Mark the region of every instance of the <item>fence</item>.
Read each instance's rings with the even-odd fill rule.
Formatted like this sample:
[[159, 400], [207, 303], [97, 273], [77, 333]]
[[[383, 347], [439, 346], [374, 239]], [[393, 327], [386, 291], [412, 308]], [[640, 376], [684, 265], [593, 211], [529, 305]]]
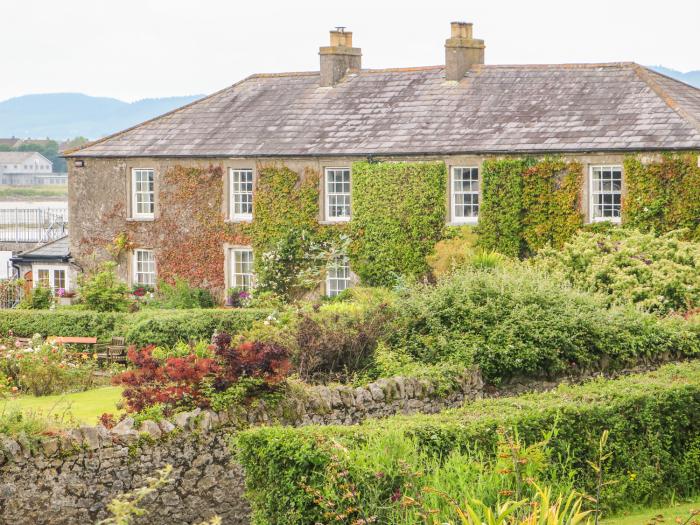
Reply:
[[0, 209], [0, 242], [26, 242], [31, 243], [48, 242], [66, 236], [68, 229], [68, 216], [67, 209], [54, 208], [46, 209], [18, 209]]
[[0, 280], [0, 309], [7, 309], [16, 307], [22, 299], [23, 293], [23, 288], [14, 280], [8, 280]]

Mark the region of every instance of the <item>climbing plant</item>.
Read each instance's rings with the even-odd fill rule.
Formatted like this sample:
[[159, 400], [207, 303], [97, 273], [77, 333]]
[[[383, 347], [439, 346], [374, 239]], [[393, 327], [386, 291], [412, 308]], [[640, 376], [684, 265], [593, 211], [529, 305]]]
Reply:
[[682, 228], [687, 228], [691, 239], [700, 240], [700, 168], [698, 164], [698, 154], [687, 153], [679, 154], [664, 153], [658, 161], [644, 162], [639, 156], [628, 156], [624, 162], [626, 194], [623, 204], [623, 219], [626, 224], [641, 230], [662, 233]]
[[352, 165], [352, 196], [353, 216], [350, 225], [352, 242], [350, 246], [351, 266], [365, 283], [371, 285], [392, 285], [399, 276], [415, 277], [423, 275], [429, 269], [426, 259], [442, 236], [445, 228], [447, 171], [444, 162], [387, 162], [383, 163], [357, 162]]
[[487, 249], [495, 250], [510, 256], [523, 256], [531, 254], [545, 246], [559, 247], [571, 237], [583, 224], [580, 199], [583, 180], [583, 166], [575, 161], [566, 161], [560, 158], [547, 157], [539, 160], [528, 158], [494, 159], [485, 161], [482, 170], [483, 175], [482, 200], [478, 229], [480, 245]]
[[523, 203], [523, 173], [536, 162], [530, 158], [509, 158], [505, 159], [488, 159], [482, 163], [482, 198], [479, 211], [478, 244], [489, 249], [494, 249], [506, 255], [513, 257], [518, 257], [524, 254], [525, 246], [523, 235], [522, 207]]

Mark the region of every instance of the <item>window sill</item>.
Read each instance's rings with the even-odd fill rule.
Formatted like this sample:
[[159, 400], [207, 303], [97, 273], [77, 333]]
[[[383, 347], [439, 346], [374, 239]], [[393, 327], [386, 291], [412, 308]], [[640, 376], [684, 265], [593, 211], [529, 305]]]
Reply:
[[340, 220], [329, 220], [325, 219], [327, 220], [319, 220], [319, 224], [322, 225], [329, 225], [346, 224], [350, 222], [350, 219]]
[[130, 217], [125, 220], [128, 222], [151, 222], [155, 221], [155, 217]]
[[229, 224], [246, 223], [252, 223], [253, 221], [253, 217], [246, 218], [238, 217], [236, 218], [228, 218], [224, 221]]
[[602, 218], [597, 219], [593, 219], [587, 223], [589, 224], [610, 223], [616, 225], [621, 225], [622, 221], [621, 222], [621, 218]]
[[447, 226], [474, 226], [478, 225], [478, 220], [473, 220], [475, 221], [461, 221], [457, 222], [453, 221], [447, 222]]

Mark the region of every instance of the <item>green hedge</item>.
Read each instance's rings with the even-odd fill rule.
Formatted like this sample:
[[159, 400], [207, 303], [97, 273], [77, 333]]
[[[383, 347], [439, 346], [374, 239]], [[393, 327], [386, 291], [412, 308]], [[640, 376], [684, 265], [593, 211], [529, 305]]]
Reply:
[[413, 277], [423, 275], [429, 268], [425, 258], [433, 251], [435, 245], [442, 237], [445, 225], [447, 172], [444, 162], [427, 162], [423, 163], [393, 162], [379, 163], [357, 162], [352, 164], [352, 196], [353, 216], [350, 225], [353, 241], [351, 247], [351, 267], [364, 283], [370, 285], [392, 285], [399, 276]]
[[37, 310], [0, 310], [0, 333], [5, 334], [11, 329], [17, 337], [30, 337], [37, 333], [46, 336], [95, 336], [100, 341], [108, 341], [114, 336], [126, 336], [129, 343], [140, 345], [150, 344], [171, 345], [179, 340], [200, 339], [208, 339], [215, 329], [227, 331], [234, 333], [250, 326], [254, 320], [261, 319], [268, 315], [270, 311], [255, 309], [227, 310], [208, 309], [196, 310], [146, 310], [135, 313], [123, 313], [101, 312], [82, 310], [60, 309], [55, 311]]
[[[700, 363], [693, 362], [680, 365], [669, 365], [651, 373], [614, 380], [599, 380], [577, 387], [561, 387], [555, 392], [476, 402], [460, 410], [432, 416], [404, 416], [372, 421], [355, 427], [277, 427], [255, 428], [242, 432], [234, 439], [234, 452], [246, 471], [247, 495], [253, 506], [255, 525], [323, 523], [323, 511], [317, 503], [319, 493], [342, 509], [343, 493], [336, 490], [339, 472], [344, 486], [353, 486], [353, 504], [369, 516], [377, 516], [379, 523], [413, 523], [399, 517], [402, 497], [417, 497], [426, 485], [445, 489], [460, 502], [466, 497], [487, 498], [483, 486], [467, 482], [476, 471], [493, 469], [500, 429], [516, 429], [523, 444], [539, 443], [546, 432], [556, 429], [547, 448], [550, 452], [543, 482], [555, 487], [572, 486], [593, 495], [595, 491], [595, 476], [587, 461], [595, 461], [600, 437], [605, 429], [610, 432], [606, 450], [613, 454], [605, 464], [605, 478], [617, 482], [603, 488], [602, 499], [609, 509], [695, 494], [700, 488], [700, 428], [696, 414], [700, 413]], [[477, 458], [480, 453], [485, 464], [457, 465], [450, 458], [466, 452]], [[417, 468], [422, 472], [418, 479], [410, 471]], [[455, 476], [455, 468], [461, 469], [461, 476]]]

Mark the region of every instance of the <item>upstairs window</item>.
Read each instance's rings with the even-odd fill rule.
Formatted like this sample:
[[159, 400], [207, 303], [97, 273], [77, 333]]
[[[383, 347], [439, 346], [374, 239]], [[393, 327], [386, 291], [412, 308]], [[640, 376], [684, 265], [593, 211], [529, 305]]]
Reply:
[[154, 170], [150, 169], [132, 169], [132, 196], [133, 218], [153, 218], [155, 209]]
[[621, 218], [622, 178], [622, 170], [621, 166], [592, 166], [590, 177], [590, 212], [591, 222], [599, 222], [603, 221], [620, 222]]
[[326, 220], [336, 222], [349, 221], [351, 216], [351, 176], [349, 168], [326, 168], [325, 172], [326, 214]]
[[453, 223], [462, 224], [475, 224], [478, 222], [479, 206], [479, 171], [478, 167], [455, 167], [452, 169], [451, 186], [451, 214]]
[[246, 221], [252, 220], [253, 200], [253, 173], [252, 169], [230, 169], [230, 186], [231, 190], [230, 201], [230, 218], [233, 220]]
[[153, 250], [140, 249], [134, 250], [134, 268], [133, 272], [134, 280], [134, 285], [141, 286], [155, 287], [156, 283], [156, 271], [155, 256]]
[[248, 248], [236, 248], [231, 250], [231, 286], [239, 289], [248, 291], [253, 288], [254, 280], [253, 262], [254, 262], [252, 249]]
[[330, 297], [334, 297], [343, 291], [351, 287], [351, 274], [348, 257], [338, 257], [329, 264], [327, 269], [326, 290], [326, 295]]

